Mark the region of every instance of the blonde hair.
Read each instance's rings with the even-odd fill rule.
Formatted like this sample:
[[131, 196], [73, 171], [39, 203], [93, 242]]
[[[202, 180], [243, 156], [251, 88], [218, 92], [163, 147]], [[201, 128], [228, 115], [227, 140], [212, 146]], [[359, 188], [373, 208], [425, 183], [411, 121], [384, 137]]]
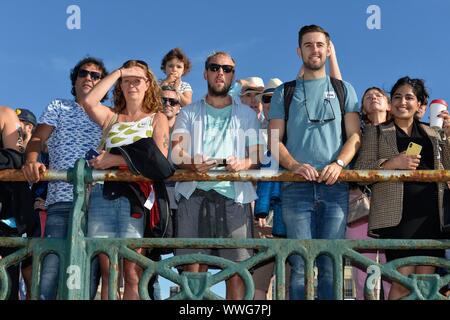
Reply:
[[[128, 68], [132, 67], [137, 66], [141, 68], [145, 71], [147, 80], [149, 84], [149, 86], [146, 91], [142, 104], [142, 110], [146, 113], [153, 113], [162, 111], [163, 108], [161, 100], [161, 91], [156, 79], [156, 78], [151, 70], [145, 62], [140, 60], [128, 60], [121, 66], [124, 68]], [[114, 112], [119, 113], [126, 108], [126, 102], [125, 97], [121, 88], [122, 77], [118, 81], [113, 90]]]

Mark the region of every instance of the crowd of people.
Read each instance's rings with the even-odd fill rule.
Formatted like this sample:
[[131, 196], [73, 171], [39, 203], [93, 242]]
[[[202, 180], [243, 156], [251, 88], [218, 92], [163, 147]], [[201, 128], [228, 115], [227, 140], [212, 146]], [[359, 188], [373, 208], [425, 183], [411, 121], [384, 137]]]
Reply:
[[[388, 239], [448, 239], [449, 235], [443, 232], [443, 191], [449, 187], [445, 183], [382, 182], [364, 186], [371, 190], [370, 215], [348, 225], [349, 193], [363, 186], [337, 181], [343, 169], [450, 169], [450, 117], [447, 111], [442, 111], [443, 127], [439, 132], [421, 121], [429, 96], [423, 80], [406, 77], [397, 80], [389, 93], [378, 87], [370, 87], [363, 93], [360, 107], [354, 87], [342, 77], [334, 46], [327, 31], [314, 24], [299, 29], [297, 53], [303, 64], [295, 80], [283, 83], [279, 78], [271, 78], [265, 86], [263, 79], [256, 76], [235, 80], [236, 62], [229, 52], [217, 51], [206, 58], [203, 73], [208, 92], [200, 100], [192, 102], [193, 90], [183, 78], [192, 68], [190, 60], [180, 48], [171, 49], [162, 59], [161, 68], [166, 78], [158, 79], [144, 60], [128, 60], [109, 74], [101, 59], [87, 57], [78, 62], [70, 73], [73, 99], [55, 99], [47, 106], [38, 120], [30, 110], [0, 107], [0, 145], [2, 152], [2, 168], [21, 168], [28, 183], [1, 183], [2, 188], [13, 185], [10, 195], [19, 189], [29, 197], [29, 205], [11, 206], [6, 192], [1, 197], [1, 235], [15, 236], [25, 233], [30, 237], [66, 238], [73, 199], [72, 185], [62, 181], [41, 182], [40, 175], [47, 170], [68, 170], [91, 149], [95, 156], [88, 159], [88, 165], [95, 169], [126, 169], [154, 180], [165, 180], [178, 168], [205, 174], [212, 169], [228, 172], [278, 166], [304, 177], [307, 182], [283, 182], [199, 181], [163, 183], [163, 193], [157, 182], [97, 183], [90, 186], [86, 235], [93, 238], [141, 238], [147, 235], [150, 214], [158, 208], [158, 201], [150, 200], [166, 196], [175, 220], [175, 238], [230, 238], [235, 239], [285, 237], [291, 239], [366, 239], [373, 237]], [[286, 263], [287, 296], [292, 300], [305, 299], [305, 262], [300, 255], [291, 255]], [[59, 259], [57, 254], [47, 254], [42, 263], [39, 299], [58, 299]], [[317, 258], [319, 299], [333, 299], [333, 283], [337, 277], [330, 257], [322, 255]], [[143, 270], [136, 262], [124, 259], [122, 270], [124, 285], [123, 299], [140, 299], [138, 286]], [[94, 262], [99, 266], [92, 275], [91, 297], [94, 297], [101, 278], [101, 299], [112, 298], [108, 290], [110, 263], [108, 255], [101, 253]], [[240, 263], [256, 253], [250, 249], [206, 249], [184, 248], [175, 250], [175, 255], [198, 253], [213, 255]], [[418, 250], [414, 249], [364, 253], [374, 261], [376, 255], [383, 262], [420, 255], [445, 258], [445, 250]], [[254, 268], [255, 299], [265, 299], [273, 273], [273, 261]], [[226, 298], [236, 300], [244, 298], [245, 287], [241, 277], [237, 273], [226, 280]], [[398, 283], [384, 281], [381, 299], [398, 299], [409, 295], [409, 290]], [[436, 273], [434, 266], [399, 266], [398, 271], [403, 275]], [[13, 284], [9, 299], [18, 299], [19, 265], [7, 269]], [[355, 269], [357, 299], [364, 299], [365, 270]], [[210, 266], [198, 263], [185, 265], [180, 272], [206, 272]], [[31, 279], [31, 261], [22, 261], [22, 274], [29, 290]], [[422, 146], [421, 154], [405, 154], [411, 141]], [[158, 298], [158, 280], [154, 276], [150, 290], [153, 298]], [[136, 249], [137, 253], [160, 259], [159, 254]], [[6, 256], [15, 250], [0, 247], [0, 256]], [[104, 105], [111, 90], [112, 105]]]

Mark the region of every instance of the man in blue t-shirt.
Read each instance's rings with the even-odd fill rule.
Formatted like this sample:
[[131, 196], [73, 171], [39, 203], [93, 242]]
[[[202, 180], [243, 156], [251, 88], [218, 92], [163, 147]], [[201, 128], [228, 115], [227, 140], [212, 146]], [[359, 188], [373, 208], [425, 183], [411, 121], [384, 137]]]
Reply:
[[[76, 100], [60, 99], [55, 99], [46, 108], [40, 118], [37, 126], [26, 148], [26, 162], [22, 169], [27, 180], [31, 183], [37, 183], [40, 178], [40, 173], [45, 172], [46, 166], [37, 160], [45, 142], [47, 142], [49, 157], [49, 168], [55, 170], [66, 170], [74, 166], [76, 160], [83, 158], [89, 149], [98, 147], [102, 134], [102, 130], [96, 123], [92, 121], [79, 103], [87, 94], [107, 73], [103, 61], [91, 57], [87, 57], [77, 63], [70, 75], [72, 86], [71, 92]], [[63, 238], [67, 236], [69, 216], [73, 201], [73, 186], [69, 183], [62, 181], [51, 181], [48, 185], [48, 192], [46, 200], [47, 216], [44, 233], [45, 237]], [[56, 299], [59, 269], [59, 260], [56, 254], [48, 254], [44, 260], [41, 274], [40, 289], [40, 299]]]
[[[345, 101], [345, 114], [343, 119], [338, 97], [326, 72], [325, 63], [331, 52], [329, 34], [320, 26], [312, 25], [302, 27], [299, 32], [299, 48], [296, 50], [304, 65], [304, 75], [297, 79], [292, 101], [290, 105], [288, 121], [285, 127], [284, 102], [284, 86], [278, 86], [273, 95], [269, 114], [270, 122], [270, 136], [276, 140], [278, 134], [279, 144], [271, 146], [272, 154], [284, 168], [304, 177], [309, 182], [295, 183], [284, 183], [282, 197], [283, 219], [287, 228], [287, 237], [297, 239], [340, 239], [344, 238], [348, 205], [348, 184], [336, 182], [341, 172], [351, 161], [360, 146], [359, 114], [358, 102], [354, 88], [348, 83], [344, 81]], [[318, 294], [320, 299], [333, 299], [333, 266], [329, 257], [322, 256], [317, 259], [319, 274]], [[290, 258], [292, 269], [290, 289], [290, 298], [295, 299], [304, 299], [304, 262], [300, 256], [295, 255]], [[345, 120], [346, 142], [342, 139], [341, 119]], [[282, 144], [284, 134], [288, 135], [286, 145]]]

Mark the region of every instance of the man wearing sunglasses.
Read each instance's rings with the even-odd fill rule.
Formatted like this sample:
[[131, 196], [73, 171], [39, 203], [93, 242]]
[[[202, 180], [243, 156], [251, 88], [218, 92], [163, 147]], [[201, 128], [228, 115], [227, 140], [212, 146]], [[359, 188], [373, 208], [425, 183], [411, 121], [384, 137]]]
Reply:
[[[234, 172], [256, 168], [258, 163], [257, 156], [258, 145], [257, 136], [259, 125], [255, 112], [229, 95], [229, 90], [234, 78], [235, 62], [229, 54], [224, 52], [217, 52], [208, 57], [205, 64], [204, 76], [208, 86], [208, 93], [204, 98], [182, 109], [177, 118], [172, 136], [173, 150], [171, 154], [173, 162], [181, 168], [201, 173], [205, 173], [212, 169]], [[252, 217], [250, 203], [257, 198], [252, 182], [219, 182], [193, 181], [177, 183], [175, 188], [176, 196], [179, 200], [176, 218], [178, 227], [177, 238], [252, 238]], [[242, 261], [252, 256], [252, 251], [247, 249], [177, 249], [176, 254], [204, 253], [219, 256], [232, 261]], [[245, 291], [244, 283], [238, 275], [233, 275], [226, 282], [226, 299], [242, 299]], [[198, 263], [186, 266], [185, 270], [191, 272], [205, 272], [209, 265]], [[253, 131], [254, 136], [244, 136], [248, 131]]]
[[163, 85], [161, 88], [161, 96], [163, 107], [163, 113], [167, 116], [169, 123], [169, 130], [172, 130], [175, 123], [176, 117], [180, 111], [181, 107], [180, 101], [180, 97], [176, 90], [173, 86]]
[[[352, 160], [360, 145], [359, 114], [358, 102], [354, 88], [348, 82], [341, 82], [344, 93], [343, 103], [344, 115], [341, 111], [340, 97], [326, 72], [326, 60], [331, 55], [330, 36], [324, 29], [315, 25], [301, 27], [299, 33], [297, 53], [304, 63], [304, 75], [295, 81], [294, 93], [289, 108], [288, 121], [285, 123], [284, 86], [277, 87], [273, 95], [269, 113], [270, 123], [269, 127], [270, 135], [278, 135], [279, 141], [278, 146], [279, 154], [272, 153], [284, 168], [302, 176], [307, 182], [284, 184], [282, 195], [282, 215], [287, 228], [287, 237], [297, 239], [343, 239], [345, 234], [346, 220], [348, 209], [348, 183], [336, 183], [341, 172]], [[330, 257], [322, 256], [317, 259], [319, 274], [318, 295], [320, 299], [333, 299], [333, 266]], [[304, 275], [304, 262], [300, 256], [295, 255], [290, 257], [292, 268], [290, 290], [290, 299], [303, 299], [305, 294]], [[288, 140], [283, 144], [284, 134]]]
[[[46, 171], [45, 165], [37, 161], [42, 148], [47, 141], [49, 157], [49, 168], [55, 170], [66, 170], [74, 166], [76, 160], [83, 158], [86, 152], [92, 148], [98, 147], [102, 133], [101, 129], [96, 123], [92, 121], [79, 103], [87, 94], [107, 73], [103, 61], [91, 57], [87, 57], [78, 62], [76, 66], [71, 71], [70, 77], [72, 85], [71, 92], [75, 99], [71, 100], [63, 99], [55, 99], [46, 108], [40, 118], [37, 126], [26, 149], [26, 162], [22, 169], [27, 180], [31, 183], [39, 182], [40, 174]], [[69, 215], [73, 199], [73, 189], [71, 184], [60, 181], [51, 181], [48, 185], [48, 193], [46, 201], [47, 215], [45, 230], [45, 237], [60, 238], [66, 238]], [[54, 254], [50, 254], [45, 257], [41, 274], [41, 286], [40, 299], [56, 299], [57, 289], [59, 269], [59, 258]]]

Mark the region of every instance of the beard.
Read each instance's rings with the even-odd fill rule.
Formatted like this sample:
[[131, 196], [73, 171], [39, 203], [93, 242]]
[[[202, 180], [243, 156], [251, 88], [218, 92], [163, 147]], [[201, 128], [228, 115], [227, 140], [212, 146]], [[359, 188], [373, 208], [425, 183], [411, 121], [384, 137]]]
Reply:
[[317, 71], [323, 68], [325, 64], [325, 62], [318, 64], [310, 64], [309, 62], [303, 61], [303, 64], [305, 68], [306, 69], [314, 71]]
[[303, 64], [305, 68], [306, 69], [314, 71], [317, 71], [321, 69], [325, 66], [326, 60], [317, 64], [313, 64], [309, 62], [307, 61], [309, 60], [305, 60], [305, 56], [304, 58], [302, 54], [302, 56]]
[[228, 93], [231, 86], [231, 83], [225, 85], [221, 90], [215, 89], [208, 81], [208, 95], [216, 97], [225, 97], [229, 94]]

